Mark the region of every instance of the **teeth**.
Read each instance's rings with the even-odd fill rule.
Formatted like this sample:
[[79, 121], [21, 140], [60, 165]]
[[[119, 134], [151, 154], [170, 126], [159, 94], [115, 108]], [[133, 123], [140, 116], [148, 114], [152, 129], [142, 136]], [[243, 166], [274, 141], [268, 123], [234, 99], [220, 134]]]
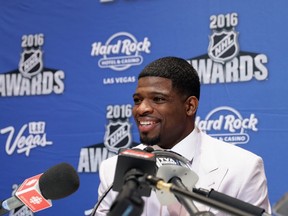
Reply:
[[141, 121], [140, 124], [143, 125], [150, 125], [154, 123], [150, 121], [149, 121]]

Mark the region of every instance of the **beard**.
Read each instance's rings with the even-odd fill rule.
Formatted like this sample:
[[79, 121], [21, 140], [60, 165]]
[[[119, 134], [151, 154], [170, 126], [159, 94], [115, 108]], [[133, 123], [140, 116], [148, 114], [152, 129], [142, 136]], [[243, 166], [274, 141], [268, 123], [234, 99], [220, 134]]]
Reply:
[[148, 146], [151, 146], [156, 145], [160, 143], [160, 136], [159, 136], [153, 138], [149, 138], [146, 136], [140, 136], [140, 142]]

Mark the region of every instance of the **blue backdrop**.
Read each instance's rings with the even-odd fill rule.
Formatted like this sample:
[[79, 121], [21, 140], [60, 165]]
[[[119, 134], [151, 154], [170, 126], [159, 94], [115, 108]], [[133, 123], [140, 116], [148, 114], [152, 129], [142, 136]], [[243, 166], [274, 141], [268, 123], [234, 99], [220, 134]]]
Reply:
[[[139, 142], [137, 129], [131, 116], [132, 95], [136, 86], [138, 74], [144, 66], [156, 58], [171, 55], [185, 58], [197, 69], [202, 83], [200, 105], [197, 118], [198, 126], [213, 136], [252, 151], [261, 156], [264, 160], [268, 181], [270, 201], [273, 206], [288, 190], [287, 154], [288, 122], [287, 82], [288, 76], [287, 46], [288, 31], [286, 27], [288, 1], [280, 0], [274, 3], [267, 0], [244, 1], [212, 0], [117, 0], [106, 2], [95, 0], [79, 1], [75, 0], [49, 1], [25, 0], [0, 0], [0, 144], [1, 171], [0, 185], [1, 199], [9, 198], [26, 178], [40, 173], [61, 162], [69, 162], [77, 171], [80, 178], [80, 188], [72, 195], [60, 200], [53, 201], [53, 207], [33, 215], [88, 215], [97, 200], [98, 170], [101, 161], [111, 156], [119, 147], [131, 147]], [[12, 216], [18, 212], [11, 212]]]

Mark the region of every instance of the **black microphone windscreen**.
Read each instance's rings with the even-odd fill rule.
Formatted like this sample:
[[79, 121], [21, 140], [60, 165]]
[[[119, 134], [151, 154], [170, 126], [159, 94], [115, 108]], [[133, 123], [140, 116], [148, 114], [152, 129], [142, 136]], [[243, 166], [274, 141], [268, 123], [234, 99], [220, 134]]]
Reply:
[[61, 163], [52, 167], [42, 174], [42, 175], [39, 180], [39, 187], [41, 192], [43, 196], [47, 199], [55, 200], [63, 198], [73, 193], [78, 189], [80, 184], [78, 175], [74, 168], [69, 164], [67, 163]]
[[154, 151], [154, 148], [150, 146], [148, 146], [144, 148], [144, 151], [149, 152], [150, 152], [150, 153]]

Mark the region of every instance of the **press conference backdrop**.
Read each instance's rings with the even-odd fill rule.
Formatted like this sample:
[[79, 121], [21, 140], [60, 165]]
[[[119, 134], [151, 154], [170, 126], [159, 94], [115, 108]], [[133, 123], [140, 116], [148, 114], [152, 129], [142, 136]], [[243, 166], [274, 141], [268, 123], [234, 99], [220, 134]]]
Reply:
[[211, 135], [217, 138], [249, 150], [261, 156], [264, 160], [268, 181], [270, 201], [273, 206], [288, 190], [287, 146], [288, 134], [288, 87], [287, 83], [288, 77], [287, 44], [288, 32], [286, 25], [288, 18], [287, 10], [288, 1], [280, 0], [272, 2], [267, 0], [241, 1], [215, 0], [112, 0], [108, 1], [94, 0], [79, 1], [75, 0], [48, 1], [26, 0], [0, 0], [0, 156], [1, 160], [0, 199], [9, 198], [26, 178], [36, 175], [61, 162], [68, 162], [78, 171], [81, 184], [77, 192], [68, 197], [53, 202], [53, 207], [34, 214], [29, 212], [25, 207], [9, 215], [17, 215], [24, 211], [29, 215], [88, 215], [97, 200], [97, 190], [99, 182], [98, 172], [101, 161], [115, 154], [120, 147], [131, 147], [139, 143], [139, 136], [131, 112], [133, 104], [132, 95], [136, 87], [138, 74], [144, 66], [157, 58], [165, 56], [178, 56], [184, 58], [195, 67], [199, 74], [202, 84], [200, 106], [197, 115], [197, 125]]

